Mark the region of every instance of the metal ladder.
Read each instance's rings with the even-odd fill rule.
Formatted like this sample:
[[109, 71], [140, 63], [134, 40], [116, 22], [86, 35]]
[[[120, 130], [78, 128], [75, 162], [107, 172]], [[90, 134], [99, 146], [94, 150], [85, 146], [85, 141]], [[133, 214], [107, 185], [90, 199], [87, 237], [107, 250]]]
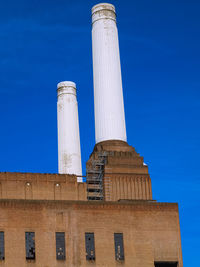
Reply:
[[92, 165], [91, 169], [87, 169], [86, 173], [87, 175], [87, 199], [90, 200], [104, 200], [104, 180], [103, 182], [104, 176], [104, 167], [107, 161], [107, 157], [108, 153], [106, 152], [99, 152], [98, 154], [98, 158], [97, 160], [93, 159], [92, 161]]

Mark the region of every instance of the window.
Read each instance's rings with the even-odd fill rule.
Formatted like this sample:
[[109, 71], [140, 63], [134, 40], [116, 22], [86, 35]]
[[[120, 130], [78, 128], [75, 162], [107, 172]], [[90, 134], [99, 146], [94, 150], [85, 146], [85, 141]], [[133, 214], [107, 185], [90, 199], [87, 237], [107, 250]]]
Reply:
[[0, 260], [4, 260], [5, 259], [4, 250], [4, 232], [0, 232]]
[[26, 259], [29, 260], [35, 260], [35, 233], [33, 232], [25, 232], [26, 249]]
[[94, 233], [85, 233], [85, 239], [86, 255], [86, 260], [91, 261], [93, 260], [94, 262], [95, 258], [95, 250], [94, 237]]
[[65, 252], [65, 233], [63, 232], [56, 232], [56, 259], [59, 260], [65, 260], [66, 257]]
[[116, 260], [120, 260], [123, 261], [124, 259], [124, 253], [123, 238], [123, 233], [114, 233], [114, 237], [115, 249], [115, 258]]
[[155, 262], [155, 267], [177, 267], [177, 262]]

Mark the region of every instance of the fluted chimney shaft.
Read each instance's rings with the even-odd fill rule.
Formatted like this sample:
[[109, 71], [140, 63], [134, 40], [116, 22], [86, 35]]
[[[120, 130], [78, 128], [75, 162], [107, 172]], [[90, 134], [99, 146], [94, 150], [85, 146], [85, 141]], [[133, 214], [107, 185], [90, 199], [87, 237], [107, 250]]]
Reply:
[[120, 60], [119, 50], [118, 33], [116, 22], [116, 18], [115, 7], [110, 4], [98, 4], [92, 8], [92, 38], [93, 60], [93, 70], [94, 92], [95, 120], [95, 129], [96, 143], [108, 140], [118, 140], [127, 141], [124, 108]]
[[[57, 111], [58, 133], [58, 165], [60, 174], [74, 174], [80, 176], [82, 176], [81, 152], [80, 147], [79, 123], [78, 114], [78, 107], [76, 93], [76, 84], [72, 82], [64, 81], [66, 82], [60, 82], [57, 86]], [[82, 181], [81, 177], [78, 181]]]

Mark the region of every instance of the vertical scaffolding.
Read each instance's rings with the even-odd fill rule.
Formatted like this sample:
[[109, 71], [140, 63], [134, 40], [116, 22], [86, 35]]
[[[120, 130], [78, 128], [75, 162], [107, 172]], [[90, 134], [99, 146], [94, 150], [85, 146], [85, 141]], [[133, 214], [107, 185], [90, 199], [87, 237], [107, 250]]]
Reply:
[[104, 168], [107, 162], [107, 157], [108, 153], [104, 151], [105, 152], [99, 152], [98, 155], [98, 159], [93, 159], [91, 168], [88, 168], [87, 171], [87, 199], [90, 200], [104, 200], [105, 195], [104, 182]]

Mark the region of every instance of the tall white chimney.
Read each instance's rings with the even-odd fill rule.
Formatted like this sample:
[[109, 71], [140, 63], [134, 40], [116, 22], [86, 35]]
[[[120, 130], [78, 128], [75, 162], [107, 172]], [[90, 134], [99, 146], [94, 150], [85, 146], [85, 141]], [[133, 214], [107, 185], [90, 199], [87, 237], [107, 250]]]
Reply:
[[[78, 107], [76, 93], [76, 83], [68, 81], [64, 81], [57, 84], [57, 112], [58, 134], [58, 165], [60, 174], [74, 174], [82, 177], [81, 151], [80, 148], [79, 122], [78, 115]], [[78, 181], [82, 182], [82, 178], [78, 178]]]
[[118, 32], [116, 24], [116, 15], [114, 5], [103, 3], [94, 6], [92, 9], [92, 38], [93, 60], [93, 69], [94, 91], [95, 121], [95, 127], [96, 143], [108, 140], [118, 140], [127, 141], [124, 108], [121, 72], [120, 58], [119, 51]]

